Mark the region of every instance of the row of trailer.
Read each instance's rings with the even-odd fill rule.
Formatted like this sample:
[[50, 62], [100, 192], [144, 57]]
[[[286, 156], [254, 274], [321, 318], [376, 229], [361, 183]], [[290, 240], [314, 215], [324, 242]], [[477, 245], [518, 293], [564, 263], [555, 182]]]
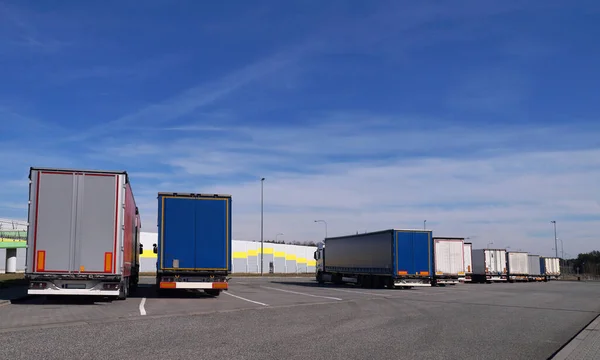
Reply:
[[338, 284], [349, 283], [370, 288], [404, 288], [454, 285], [463, 282], [475, 282], [480, 283], [526, 281], [545, 281], [558, 278], [560, 274], [559, 258], [543, 257], [522, 252], [509, 252], [504, 249], [472, 249], [472, 243], [466, 242], [464, 238], [450, 237], [434, 237], [431, 230], [413, 230], [391, 229], [382, 231], [344, 236], [327, 238], [319, 244], [314, 254], [316, 262], [316, 280], [321, 284], [328, 282]]
[[538, 281], [545, 281], [558, 279], [560, 275], [560, 259], [556, 257], [544, 257], [519, 251], [508, 251], [505, 249], [472, 249], [472, 243], [464, 243], [465, 265], [465, 276], [460, 280], [466, 282], [489, 283], [493, 282]]
[[[30, 168], [30, 180], [26, 277], [29, 281], [28, 295], [67, 295], [95, 296], [125, 300], [138, 286], [140, 275], [140, 255], [144, 250], [140, 240], [141, 220], [127, 172], [44, 168]], [[156, 283], [159, 292], [172, 289], [189, 289], [202, 290], [209, 295], [218, 296], [223, 290], [227, 290], [232, 257], [231, 224], [231, 196], [220, 194], [159, 193], [157, 221], [158, 243], [153, 245], [153, 252], [157, 254]]]

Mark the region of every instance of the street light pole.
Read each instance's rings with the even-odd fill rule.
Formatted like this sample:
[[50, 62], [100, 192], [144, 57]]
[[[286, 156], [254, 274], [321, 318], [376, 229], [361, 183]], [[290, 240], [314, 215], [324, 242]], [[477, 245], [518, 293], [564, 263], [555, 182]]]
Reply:
[[426, 221], [428, 220], [424, 220], [423, 224], [424, 222], [424, 227], [423, 227], [425, 231], [426, 229]]
[[327, 223], [325, 220], [314, 220], [315, 223], [321, 222], [325, 224], [325, 240], [328, 236]]
[[553, 223], [554, 227], [554, 231], [555, 247], [555, 255], [558, 259], [558, 254], [557, 239], [556, 224], [556, 220], [555, 222], [554, 220], [550, 222]]
[[263, 236], [264, 232], [264, 183], [265, 177], [261, 178], [261, 244], [260, 269], [261, 277], [263, 274], [263, 262], [264, 240]]

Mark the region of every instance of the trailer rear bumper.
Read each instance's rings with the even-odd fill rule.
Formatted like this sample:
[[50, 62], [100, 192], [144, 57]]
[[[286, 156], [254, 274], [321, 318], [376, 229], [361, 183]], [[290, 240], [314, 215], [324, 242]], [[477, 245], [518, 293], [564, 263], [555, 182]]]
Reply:
[[487, 281], [496, 281], [503, 282], [507, 281], [507, 277], [505, 276], [491, 275], [487, 275], [486, 278]]
[[119, 290], [105, 290], [71, 289], [28, 289], [28, 295], [72, 295], [95, 296], [111, 296], [119, 296]]
[[431, 287], [431, 279], [429, 278], [397, 278], [395, 279], [394, 280], [394, 286], [397, 287]]
[[516, 274], [518, 275], [510, 275], [508, 276], [509, 280], [514, 281], [527, 281], [529, 277], [528, 275]]
[[458, 284], [459, 282], [459, 278], [439, 278], [434, 281], [438, 284]]
[[165, 282], [161, 281], [159, 284], [159, 288], [164, 289], [195, 289], [204, 290], [208, 289], [221, 290], [228, 290], [228, 282]]
[[34, 280], [30, 280], [27, 292], [28, 295], [73, 295], [96, 296], [119, 296], [122, 284], [119, 282], [110, 282], [94, 280], [77, 280], [38, 279]]
[[470, 282], [472, 281], [470, 273], [469, 275], [466, 275], [458, 278], [459, 282]]

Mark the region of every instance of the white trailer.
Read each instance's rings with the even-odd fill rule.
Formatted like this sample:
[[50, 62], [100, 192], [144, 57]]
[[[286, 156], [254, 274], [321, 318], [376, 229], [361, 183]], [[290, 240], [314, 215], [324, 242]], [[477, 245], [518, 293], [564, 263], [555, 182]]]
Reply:
[[473, 270], [472, 281], [480, 283], [503, 282], [507, 281], [506, 249], [473, 249], [472, 254]]
[[435, 237], [433, 238], [434, 246], [434, 275], [432, 285], [454, 285], [459, 283], [459, 277], [464, 275], [464, 238]]
[[137, 286], [139, 278], [139, 255], [141, 251], [139, 237], [141, 225], [138, 211], [126, 172], [62, 169], [30, 168], [30, 181], [26, 275], [29, 282], [28, 295], [71, 295], [96, 296], [123, 299]]
[[545, 279], [541, 272], [540, 260], [540, 256], [538, 255], [528, 255], [529, 269], [529, 275], [528, 277], [529, 281], [544, 281]]
[[553, 280], [558, 279], [561, 274], [560, 263], [560, 259], [556, 257], [545, 257], [540, 259], [541, 273], [545, 276], [546, 280]]
[[464, 276], [459, 277], [459, 281], [466, 282], [471, 282], [472, 280], [472, 272], [473, 268], [472, 263], [472, 243], [466, 243], [465, 241], [463, 249], [464, 259]]
[[507, 261], [508, 279], [509, 282], [520, 281], [528, 281], [529, 271], [529, 261], [527, 252], [516, 252], [512, 251], [507, 253], [506, 257]]

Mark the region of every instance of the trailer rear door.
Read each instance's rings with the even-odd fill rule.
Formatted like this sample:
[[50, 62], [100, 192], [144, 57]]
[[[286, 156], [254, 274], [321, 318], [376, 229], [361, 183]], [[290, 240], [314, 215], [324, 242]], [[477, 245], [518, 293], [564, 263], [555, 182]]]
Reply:
[[431, 234], [430, 232], [404, 231], [395, 231], [396, 253], [396, 275], [413, 275], [428, 276], [432, 275], [432, 256], [433, 252]]
[[195, 268], [199, 270], [228, 270], [229, 246], [229, 198], [221, 197], [212, 197], [200, 198], [196, 201], [195, 212], [196, 227], [195, 240]]
[[195, 236], [196, 218], [195, 213], [196, 199], [192, 197], [178, 196], [165, 196], [162, 198], [161, 211], [161, 225], [162, 239], [161, 250], [162, 254], [160, 268], [164, 269], [195, 270]]
[[119, 176], [114, 174], [81, 173], [37, 170], [35, 176], [36, 193], [34, 202], [33, 251], [32, 272], [63, 273], [111, 273], [120, 272], [116, 265], [116, 254], [118, 234], [118, 200]]

